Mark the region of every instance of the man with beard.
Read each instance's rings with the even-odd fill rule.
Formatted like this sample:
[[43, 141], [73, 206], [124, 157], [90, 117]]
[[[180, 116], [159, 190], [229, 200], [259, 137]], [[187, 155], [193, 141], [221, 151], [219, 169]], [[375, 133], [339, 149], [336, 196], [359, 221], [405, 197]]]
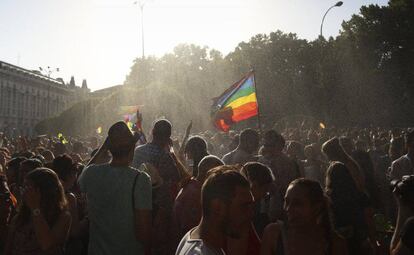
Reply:
[[223, 249], [226, 245], [226, 237], [239, 238], [240, 228], [252, 219], [253, 209], [253, 197], [250, 191], [249, 182], [238, 172], [227, 166], [220, 166], [212, 170], [202, 187], [202, 218], [200, 223], [186, 234], [181, 241], [176, 251], [176, 255], [225, 255]]

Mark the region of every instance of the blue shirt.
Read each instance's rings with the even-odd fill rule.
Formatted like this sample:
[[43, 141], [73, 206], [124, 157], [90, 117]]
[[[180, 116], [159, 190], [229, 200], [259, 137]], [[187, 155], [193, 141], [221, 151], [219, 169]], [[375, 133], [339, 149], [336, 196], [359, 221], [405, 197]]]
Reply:
[[88, 210], [90, 223], [90, 237], [88, 250], [90, 255], [135, 254], [144, 254], [144, 250], [142, 245], [136, 238], [134, 227], [135, 225], [132, 203], [132, 189], [135, 176], [139, 173], [135, 189], [135, 209], [152, 210], [152, 190], [150, 178], [147, 174], [132, 167], [114, 167], [107, 164], [101, 165], [93, 165], [86, 167], [79, 178], [79, 182], [82, 192], [86, 193]]

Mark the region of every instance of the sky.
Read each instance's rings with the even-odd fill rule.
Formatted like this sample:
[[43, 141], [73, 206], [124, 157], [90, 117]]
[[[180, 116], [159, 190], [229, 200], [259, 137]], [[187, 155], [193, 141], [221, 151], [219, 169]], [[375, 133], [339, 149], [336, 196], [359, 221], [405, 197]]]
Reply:
[[[121, 84], [129, 72], [134, 59], [142, 54], [141, 33], [141, 13], [139, 7], [133, 0], [0, 0], [0, 60], [32, 70], [49, 67], [60, 70], [51, 74], [53, 78], [62, 77], [67, 83], [73, 74], [78, 87], [85, 78], [90, 89], [95, 90]], [[278, 30], [295, 33], [301, 38], [312, 40], [318, 37], [322, 16], [329, 7], [336, 3], [336, 0], [173, 0], [144, 0], [144, 17], [145, 55], [159, 56], [172, 51], [175, 46], [181, 43], [191, 43], [216, 49], [225, 54], [230, 53], [241, 41], [247, 41], [253, 36], [259, 33], [268, 33]], [[324, 37], [338, 35], [343, 20], [349, 20], [353, 14], [358, 14], [361, 6], [371, 4], [386, 5], [389, 0], [343, 0], [343, 6], [331, 10], [326, 18], [324, 29]]]

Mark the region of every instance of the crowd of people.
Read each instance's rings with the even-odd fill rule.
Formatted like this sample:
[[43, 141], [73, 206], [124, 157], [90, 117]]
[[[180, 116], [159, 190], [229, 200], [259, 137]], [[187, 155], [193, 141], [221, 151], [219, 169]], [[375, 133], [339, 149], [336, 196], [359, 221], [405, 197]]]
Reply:
[[232, 131], [227, 133], [207, 131], [192, 134], [191, 122], [182, 136], [173, 136], [174, 129], [169, 120], [161, 119], [154, 122], [148, 141], [141, 130], [132, 130], [123, 122], [117, 122], [110, 127], [106, 136], [76, 137], [66, 138], [62, 136], [14, 137], [0, 136], [0, 254], [8, 255], [43, 254], [158, 254], [162, 255], [229, 254], [295, 255], [306, 254], [353, 255], [414, 254], [414, 130], [395, 128], [391, 130], [379, 128], [306, 128], [302, 126], [262, 131], [248, 128], [240, 132]]

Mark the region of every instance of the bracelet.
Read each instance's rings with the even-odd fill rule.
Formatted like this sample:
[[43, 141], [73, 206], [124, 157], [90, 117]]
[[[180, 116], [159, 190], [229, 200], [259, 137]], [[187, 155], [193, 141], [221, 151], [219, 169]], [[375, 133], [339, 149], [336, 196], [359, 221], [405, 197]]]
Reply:
[[39, 208], [35, 208], [37, 209], [32, 210], [32, 215], [36, 217], [40, 215], [41, 212]]

